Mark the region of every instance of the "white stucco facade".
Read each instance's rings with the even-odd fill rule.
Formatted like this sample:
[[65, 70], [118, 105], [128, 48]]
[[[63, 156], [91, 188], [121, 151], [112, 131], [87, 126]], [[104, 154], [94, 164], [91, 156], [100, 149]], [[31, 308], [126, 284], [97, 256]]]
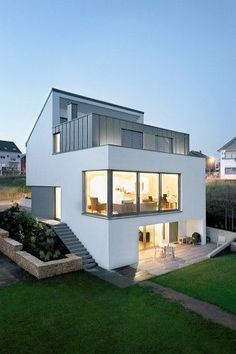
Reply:
[[[225, 158], [226, 151], [224, 149], [222, 152], [221, 150], [220, 168], [220, 178], [223, 179], [232, 180], [236, 180], [236, 158]], [[236, 157], [236, 149], [234, 152], [234, 153]], [[235, 171], [235, 173], [232, 172]]]
[[[138, 262], [139, 253], [138, 242], [138, 230], [140, 226], [174, 222], [178, 222], [179, 228], [179, 233], [191, 236], [194, 231], [200, 233], [203, 245], [206, 241], [205, 224], [205, 163], [204, 159], [183, 155], [172, 154], [107, 145], [90, 148], [58, 154], [52, 154], [52, 122], [53, 106], [52, 102], [53, 96], [51, 95], [38, 120], [27, 143], [27, 185], [34, 186], [61, 187], [61, 221], [67, 223], [80, 240], [85, 246], [99, 265], [107, 269], [111, 269]], [[83, 171], [90, 170], [102, 170], [115, 170], [153, 172], [176, 173], [180, 174], [180, 210], [144, 215], [109, 218], [83, 214]], [[39, 165], [38, 161], [45, 161]]]

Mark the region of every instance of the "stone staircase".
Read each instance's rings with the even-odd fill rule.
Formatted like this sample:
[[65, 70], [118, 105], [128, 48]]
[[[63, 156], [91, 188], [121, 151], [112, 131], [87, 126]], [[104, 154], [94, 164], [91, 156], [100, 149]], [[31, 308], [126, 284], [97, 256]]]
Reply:
[[96, 267], [97, 265], [96, 261], [93, 258], [84, 246], [69, 227], [66, 223], [58, 223], [56, 224], [50, 224], [50, 226], [55, 232], [68, 249], [70, 252], [80, 257], [82, 257], [83, 263], [83, 269], [85, 270], [89, 270]]

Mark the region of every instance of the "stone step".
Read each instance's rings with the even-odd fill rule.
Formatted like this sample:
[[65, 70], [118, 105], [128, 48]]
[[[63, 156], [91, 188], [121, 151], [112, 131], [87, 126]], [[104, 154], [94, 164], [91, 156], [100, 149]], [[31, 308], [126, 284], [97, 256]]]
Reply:
[[69, 227], [64, 223], [63, 223], [55, 225], [51, 226], [51, 227], [59, 237], [71, 253], [73, 253], [81, 257], [82, 257], [83, 267], [85, 270], [90, 269], [97, 267], [97, 263], [96, 262], [91, 255]]

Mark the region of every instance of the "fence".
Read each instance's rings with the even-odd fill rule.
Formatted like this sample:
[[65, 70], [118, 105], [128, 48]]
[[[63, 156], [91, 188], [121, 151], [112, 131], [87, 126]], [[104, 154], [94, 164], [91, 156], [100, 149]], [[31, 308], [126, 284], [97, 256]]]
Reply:
[[214, 200], [216, 201], [208, 201], [207, 203], [207, 207], [206, 218], [207, 226], [226, 230], [234, 232], [236, 232], [236, 204], [234, 203], [222, 203], [218, 200]]

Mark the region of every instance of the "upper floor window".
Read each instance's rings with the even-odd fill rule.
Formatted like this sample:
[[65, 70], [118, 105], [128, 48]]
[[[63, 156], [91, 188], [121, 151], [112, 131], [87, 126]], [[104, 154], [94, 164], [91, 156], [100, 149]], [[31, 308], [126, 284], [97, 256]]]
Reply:
[[132, 148], [143, 149], [143, 134], [144, 133], [140, 132], [126, 129], [122, 129], [122, 146]]
[[103, 215], [107, 215], [107, 171], [89, 171], [85, 172], [85, 208], [86, 212], [90, 213]]
[[139, 184], [140, 182], [140, 211], [142, 212], [155, 211], [159, 210], [159, 174], [157, 173], [140, 173]]
[[235, 159], [236, 157], [236, 151], [228, 151], [226, 152], [225, 153], [225, 158], [228, 159]]
[[120, 214], [126, 214], [133, 213], [137, 211], [137, 197], [136, 192], [137, 180], [137, 176], [136, 172], [114, 171], [112, 175], [113, 177], [113, 215]]
[[179, 207], [179, 201], [178, 203], [179, 197], [179, 175], [175, 174], [161, 174], [161, 189], [160, 206], [161, 210], [174, 209], [178, 209]]
[[54, 134], [53, 135], [53, 153], [58, 153], [61, 151], [60, 144], [61, 146], [60, 137], [60, 133], [56, 133]]
[[236, 167], [228, 167], [226, 168], [225, 169], [225, 174], [227, 175], [231, 175], [236, 174]]
[[160, 136], [156, 136], [156, 150], [160, 152], [173, 153], [173, 138], [171, 138]]
[[133, 214], [154, 213], [160, 211], [164, 211], [179, 210], [180, 207], [179, 200], [180, 193], [179, 174], [155, 173], [139, 172], [102, 170], [104, 171], [88, 171], [84, 172], [84, 212], [106, 216], [116, 216]]

